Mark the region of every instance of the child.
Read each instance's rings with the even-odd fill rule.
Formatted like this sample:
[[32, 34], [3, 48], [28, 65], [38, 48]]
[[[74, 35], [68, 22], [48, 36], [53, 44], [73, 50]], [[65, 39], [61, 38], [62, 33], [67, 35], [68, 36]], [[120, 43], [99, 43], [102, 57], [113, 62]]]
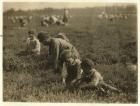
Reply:
[[81, 79], [80, 80], [79, 84], [79, 88], [83, 89], [84, 88], [94, 88], [99, 90], [103, 92], [105, 92], [107, 90], [111, 90], [117, 92], [121, 92], [116, 88], [111, 86], [105, 83], [102, 76], [94, 67], [93, 61], [87, 58], [82, 61], [81, 66], [83, 70], [83, 74]]
[[39, 40], [35, 37], [35, 32], [32, 30], [31, 29], [28, 33], [29, 37], [28, 37], [26, 42], [27, 44], [27, 49], [26, 49], [29, 54], [34, 54], [39, 55], [40, 53], [40, 44]]

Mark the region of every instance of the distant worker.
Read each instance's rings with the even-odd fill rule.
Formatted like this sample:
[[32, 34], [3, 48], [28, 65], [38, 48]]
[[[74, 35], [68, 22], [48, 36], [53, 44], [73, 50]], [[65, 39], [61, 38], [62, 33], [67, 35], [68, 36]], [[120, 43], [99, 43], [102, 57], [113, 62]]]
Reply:
[[50, 17], [48, 16], [43, 16], [41, 20], [41, 26], [43, 26], [48, 27], [50, 23]]
[[19, 21], [20, 27], [25, 27], [28, 23], [28, 21], [22, 16], [20, 16]]
[[33, 17], [34, 16], [28, 16], [27, 19], [29, 23], [30, 23]]
[[64, 12], [63, 21], [65, 24], [66, 26], [68, 23], [69, 11], [66, 9], [64, 9]]
[[52, 25], [57, 23], [58, 19], [58, 18], [53, 15], [51, 17], [50, 15], [49, 23]]
[[15, 23], [16, 21], [15, 17], [13, 15], [11, 18], [12, 23]]
[[28, 36], [30, 37], [28, 37], [26, 42], [27, 46], [27, 48], [26, 49], [29, 54], [31, 54], [40, 55], [40, 51], [41, 47], [39, 46], [41, 46], [39, 41], [36, 37], [35, 35], [35, 31], [34, 30], [30, 30], [29, 32], [28, 30]]
[[57, 20], [56, 25], [58, 25], [61, 26], [59, 25], [63, 26], [66, 24], [61, 20], [59, 20], [61, 19]]

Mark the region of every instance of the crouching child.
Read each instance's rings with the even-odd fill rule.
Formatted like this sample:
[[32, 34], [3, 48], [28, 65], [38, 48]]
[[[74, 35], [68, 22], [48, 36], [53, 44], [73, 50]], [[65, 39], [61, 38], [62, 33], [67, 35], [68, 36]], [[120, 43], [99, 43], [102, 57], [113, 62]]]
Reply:
[[28, 54], [33, 55], [31, 54], [40, 55], [40, 43], [38, 39], [37, 39], [35, 35], [35, 31], [31, 30], [29, 31], [28, 32], [28, 37], [26, 41], [27, 46], [26, 50]]
[[78, 86], [78, 88], [83, 89], [94, 89], [105, 93], [109, 90], [117, 92], [120, 92], [120, 90], [116, 89], [118, 88], [113, 87], [108, 84], [105, 83], [101, 74], [94, 68], [94, 64], [93, 61], [87, 58], [83, 60], [81, 64], [82, 70], [83, 68], [83, 73], [81, 79], [75, 83], [75, 86]]

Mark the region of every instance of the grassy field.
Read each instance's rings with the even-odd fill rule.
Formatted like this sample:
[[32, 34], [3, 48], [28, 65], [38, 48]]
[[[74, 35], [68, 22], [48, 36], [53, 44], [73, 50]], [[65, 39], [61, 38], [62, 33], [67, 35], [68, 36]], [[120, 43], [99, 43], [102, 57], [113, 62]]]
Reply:
[[[47, 12], [44, 10], [37, 11], [17, 12], [10, 12], [4, 13], [4, 35], [3, 42], [4, 40], [3, 51], [4, 55], [3, 60], [3, 76], [4, 88], [3, 97], [4, 101], [30, 102], [78, 102], [82, 103], [86, 102], [99, 103], [137, 103], [137, 72], [133, 72], [125, 67], [122, 63], [124, 57], [129, 62], [136, 62], [137, 56], [137, 45], [132, 45], [132, 44], [137, 44], [137, 23], [136, 12], [135, 8], [131, 8], [131, 10], [118, 8], [115, 12], [112, 7], [108, 7], [106, 11], [113, 14], [121, 13], [125, 14], [129, 13], [132, 15], [127, 19], [118, 19], [111, 21], [103, 19], [98, 19], [97, 16], [99, 14], [103, 11], [103, 8], [95, 8], [75, 9], [71, 9], [70, 13], [72, 16], [69, 21], [69, 26], [56, 26], [54, 25], [47, 28], [40, 26], [40, 20], [39, 16], [44, 13], [49, 14], [62, 14], [63, 10], [55, 10]], [[81, 90], [72, 92], [68, 91], [62, 92], [63, 87], [60, 83], [60, 74], [54, 74], [47, 63], [48, 63], [46, 56], [47, 56], [47, 48], [42, 45], [41, 56], [31, 56], [21, 55], [25, 48], [26, 47], [25, 42], [27, 35], [28, 30], [33, 28], [39, 31], [48, 31], [53, 37], [57, 32], [62, 32], [66, 33], [71, 42], [79, 51], [81, 56], [86, 56], [91, 58], [96, 64], [96, 69], [99, 70], [104, 77], [104, 80], [108, 83], [122, 90], [123, 92], [119, 94], [111, 93], [105, 96], [98, 95], [95, 91], [82, 91]], [[22, 15], [20, 14], [28, 15], [33, 13], [33, 20], [29, 25], [24, 28], [18, 28], [18, 24], [12, 24], [7, 18], [8, 16], [15, 15]]]

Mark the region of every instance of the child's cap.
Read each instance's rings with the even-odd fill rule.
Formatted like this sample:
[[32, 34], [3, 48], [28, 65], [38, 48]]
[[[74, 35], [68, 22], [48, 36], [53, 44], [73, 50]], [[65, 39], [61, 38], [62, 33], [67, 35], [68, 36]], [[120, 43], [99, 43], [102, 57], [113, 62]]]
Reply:
[[43, 41], [50, 38], [49, 37], [49, 36], [47, 32], [42, 31], [38, 33], [37, 38], [40, 40], [38, 41]]

